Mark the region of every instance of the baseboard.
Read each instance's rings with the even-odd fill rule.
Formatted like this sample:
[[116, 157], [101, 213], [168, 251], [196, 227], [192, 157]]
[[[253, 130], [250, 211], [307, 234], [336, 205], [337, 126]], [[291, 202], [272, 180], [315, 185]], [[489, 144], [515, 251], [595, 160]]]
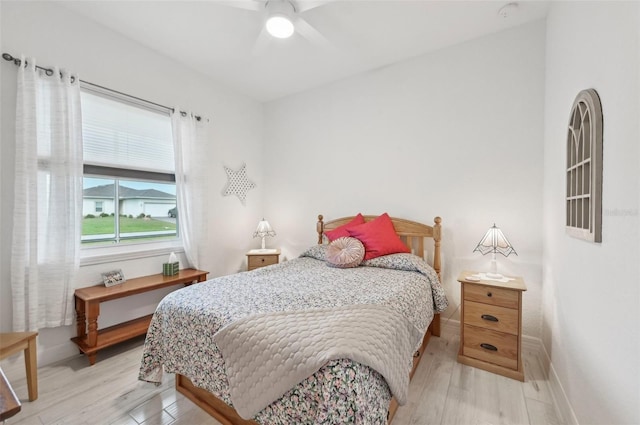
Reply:
[[540, 349], [538, 359], [544, 370], [546, 370], [551, 391], [556, 407], [567, 425], [579, 425], [577, 418], [562, 385], [544, 345], [540, 342]]
[[[522, 350], [534, 354], [548, 380], [553, 401], [559, 414], [562, 415], [563, 423], [570, 425], [579, 425], [577, 419], [566, 394], [548, 354], [540, 338], [524, 335], [522, 337]], [[450, 335], [459, 335], [460, 331], [460, 321], [453, 319], [444, 319], [440, 321], [443, 334]]]
[[459, 335], [460, 331], [460, 323], [458, 320], [450, 319], [443, 319], [445, 318], [441, 319], [441, 332], [446, 334], [449, 335]]

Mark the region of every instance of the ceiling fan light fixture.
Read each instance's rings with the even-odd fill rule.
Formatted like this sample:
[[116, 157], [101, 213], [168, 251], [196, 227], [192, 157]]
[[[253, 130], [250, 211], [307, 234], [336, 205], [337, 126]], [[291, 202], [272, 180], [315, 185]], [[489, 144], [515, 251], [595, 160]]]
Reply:
[[293, 24], [289, 17], [279, 14], [275, 14], [268, 17], [266, 24], [266, 28], [270, 35], [277, 38], [288, 38], [293, 34], [295, 29]]

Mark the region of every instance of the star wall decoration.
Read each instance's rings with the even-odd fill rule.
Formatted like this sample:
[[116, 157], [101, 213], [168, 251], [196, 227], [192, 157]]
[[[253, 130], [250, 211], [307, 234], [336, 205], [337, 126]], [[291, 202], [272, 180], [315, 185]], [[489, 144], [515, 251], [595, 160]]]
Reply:
[[244, 162], [238, 171], [236, 171], [226, 166], [224, 168], [228, 178], [228, 182], [222, 192], [223, 196], [236, 195], [244, 206], [245, 205], [246, 193], [251, 189], [255, 188], [256, 184], [248, 179], [246, 171], [246, 165]]

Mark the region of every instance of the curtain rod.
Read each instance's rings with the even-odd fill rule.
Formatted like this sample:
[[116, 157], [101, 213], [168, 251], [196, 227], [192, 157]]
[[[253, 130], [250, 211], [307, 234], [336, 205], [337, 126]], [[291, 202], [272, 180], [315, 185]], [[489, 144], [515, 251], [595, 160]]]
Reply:
[[[174, 108], [169, 107], [134, 96], [111, 89], [103, 86], [79, 79], [81, 83], [92, 86], [111, 92], [153, 105], [167, 110], [172, 112], [176, 112]], [[13, 62], [16, 66], [20, 66], [22, 61], [18, 58], [13, 57], [12, 55], [7, 53], [3, 53], [2, 57], [4, 60]], [[47, 76], [52, 76], [54, 72], [53, 69], [40, 66], [36, 64], [36, 68], [44, 71]], [[202, 117], [194, 114], [194, 118], [198, 121], [202, 121]], [[188, 113], [184, 111], [179, 111], [182, 116], [186, 117]], [[75, 76], [71, 76], [71, 82], [73, 83], [75, 80]], [[25, 67], [28, 63], [25, 59]], [[209, 121], [207, 118], [207, 122]]]

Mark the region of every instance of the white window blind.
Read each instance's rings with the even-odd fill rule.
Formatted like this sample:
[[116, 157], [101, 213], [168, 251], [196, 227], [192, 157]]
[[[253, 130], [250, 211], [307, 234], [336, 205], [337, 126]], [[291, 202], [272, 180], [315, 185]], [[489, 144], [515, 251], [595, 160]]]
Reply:
[[82, 115], [84, 159], [84, 164], [167, 173], [175, 173], [171, 123], [169, 115], [100, 96], [86, 91], [82, 91]]

